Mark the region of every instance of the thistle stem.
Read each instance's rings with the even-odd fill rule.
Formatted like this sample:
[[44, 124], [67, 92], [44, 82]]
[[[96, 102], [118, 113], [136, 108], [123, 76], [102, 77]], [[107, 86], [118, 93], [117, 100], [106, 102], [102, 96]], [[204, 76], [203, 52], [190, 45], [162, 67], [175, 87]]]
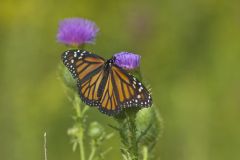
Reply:
[[83, 141], [83, 133], [80, 133], [79, 137], [79, 141], [78, 144], [79, 142], [80, 155], [81, 159], [79, 160], [85, 160], [85, 153]]
[[84, 132], [83, 119], [85, 111], [83, 113], [83, 111], [85, 108], [82, 110], [81, 111], [82, 107], [80, 106], [81, 102], [77, 94], [76, 94], [74, 98], [74, 108], [76, 112], [76, 119], [78, 124], [79, 122], [79, 124], [78, 128], [79, 126], [78, 140], [80, 155], [81, 160], [85, 160], [85, 152], [84, 143], [83, 136]]
[[148, 150], [147, 146], [144, 146], [143, 149], [143, 160], [148, 160]]
[[133, 160], [137, 160], [138, 158], [138, 146], [137, 142], [136, 127], [135, 123], [136, 113], [131, 113], [126, 116], [128, 116], [127, 118], [128, 122], [129, 134], [129, 138], [130, 152], [132, 159]]
[[[95, 156], [96, 150], [95, 144], [93, 144], [92, 147], [92, 149], [89, 157], [88, 160], [93, 160], [94, 156]], [[91, 143], [96, 143], [94, 141]]]
[[138, 146], [137, 135], [137, 130], [135, 121], [136, 119], [136, 115], [138, 111], [139, 110], [133, 109], [129, 109], [123, 112], [125, 114], [120, 117], [115, 117], [119, 124], [119, 128], [118, 130], [120, 135], [123, 148], [121, 149], [123, 158], [127, 160], [138, 160], [139, 154], [138, 150], [139, 150]]

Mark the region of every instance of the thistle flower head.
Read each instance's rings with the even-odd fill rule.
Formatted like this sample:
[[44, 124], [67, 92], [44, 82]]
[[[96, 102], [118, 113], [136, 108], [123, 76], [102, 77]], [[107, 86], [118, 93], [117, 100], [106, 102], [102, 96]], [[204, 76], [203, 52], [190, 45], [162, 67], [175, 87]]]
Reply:
[[95, 23], [89, 20], [84, 19], [80, 18], [68, 18], [61, 21], [60, 21], [58, 30], [57, 37], [58, 42], [63, 43], [69, 45], [76, 46], [80, 46], [87, 43], [93, 43], [95, 39], [96, 35], [99, 30]]
[[115, 59], [115, 63], [119, 66], [123, 68], [128, 70], [132, 70], [138, 67], [139, 67], [140, 63], [141, 56], [137, 54], [126, 52], [121, 52], [119, 53], [118, 53], [114, 55]]

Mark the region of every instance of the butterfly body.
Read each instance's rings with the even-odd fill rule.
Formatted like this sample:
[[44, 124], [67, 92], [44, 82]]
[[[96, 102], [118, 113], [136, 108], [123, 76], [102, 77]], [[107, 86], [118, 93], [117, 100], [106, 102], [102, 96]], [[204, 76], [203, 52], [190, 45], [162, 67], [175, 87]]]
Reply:
[[120, 67], [115, 64], [115, 57], [110, 58], [112, 59], [105, 60], [101, 57], [95, 54], [92, 54], [89, 52], [81, 50], [68, 50], [62, 54], [62, 60], [65, 65], [69, 70], [74, 78], [77, 79], [77, 84], [80, 97], [85, 104], [92, 106], [96, 106], [102, 112], [108, 115], [115, 115], [119, 113], [123, 108], [136, 106], [141, 107], [148, 107], [152, 105], [152, 100], [151, 96], [149, 92], [140, 81]]
[[104, 68], [107, 72], [109, 69], [115, 61], [115, 57], [112, 58], [107, 60], [104, 65]]

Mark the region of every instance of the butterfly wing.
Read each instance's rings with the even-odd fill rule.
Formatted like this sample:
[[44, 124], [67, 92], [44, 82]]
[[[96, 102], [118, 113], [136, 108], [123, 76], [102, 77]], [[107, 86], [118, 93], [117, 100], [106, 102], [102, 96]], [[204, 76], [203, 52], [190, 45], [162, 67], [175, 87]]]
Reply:
[[74, 78], [77, 79], [77, 84], [80, 96], [83, 102], [84, 102], [88, 105], [93, 106], [99, 106], [99, 97], [97, 94], [99, 87], [104, 76], [104, 71], [103, 69], [105, 61], [102, 57], [96, 55], [86, 51], [80, 50], [68, 50], [62, 54], [62, 58], [63, 62], [65, 65], [69, 70]]
[[114, 64], [113, 64], [107, 76], [105, 84], [102, 93], [100, 101], [101, 106], [99, 108], [100, 111], [105, 113], [109, 115], [113, 115], [119, 113], [122, 109], [123, 108], [136, 106], [143, 107], [148, 107], [152, 105], [152, 98], [149, 92], [141, 82], [121, 68]]

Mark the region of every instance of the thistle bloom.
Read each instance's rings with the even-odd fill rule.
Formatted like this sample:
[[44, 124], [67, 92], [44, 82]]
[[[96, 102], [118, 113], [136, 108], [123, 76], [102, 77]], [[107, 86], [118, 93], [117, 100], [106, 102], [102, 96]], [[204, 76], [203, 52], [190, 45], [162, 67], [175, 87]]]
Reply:
[[58, 42], [63, 43], [68, 45], [79, 46], [88, 43], [93, 43], [95, 39], [96, 35], [99, 30], [99, 29], [94, 22], [85, 19], [79, 18], [68, 18], [61, 21], [60, 21], [58, 30], [57, 37]]
[[140, 55], [127, 52], [121, 52], [114, 55], [115, 59], [116, 57], [115, 62], [116, 64], [121, 67], [128, 70], [132, 70], [138, 67], [139, 67], [140, 63], [141, 56]]

